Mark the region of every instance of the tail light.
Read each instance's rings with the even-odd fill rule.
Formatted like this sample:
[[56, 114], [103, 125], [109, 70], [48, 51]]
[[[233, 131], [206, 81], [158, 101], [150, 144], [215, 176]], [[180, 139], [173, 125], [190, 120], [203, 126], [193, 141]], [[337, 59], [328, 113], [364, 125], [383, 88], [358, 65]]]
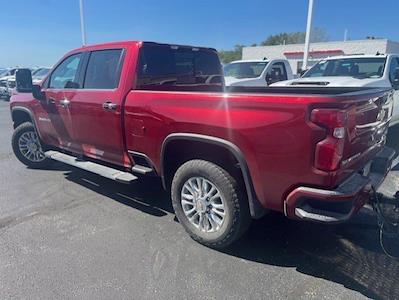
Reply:
[[326, 138], [323, 140], [317, 143], [315, 153], [315, 168], [326, 171], [333, 171], [338, 168], [343, 156], [344, 145], [348, 119], [348, 114], [346, 111], [335, 109], [314, 109], [311, 113], [311, 121], [316, 124], [326, 129]]

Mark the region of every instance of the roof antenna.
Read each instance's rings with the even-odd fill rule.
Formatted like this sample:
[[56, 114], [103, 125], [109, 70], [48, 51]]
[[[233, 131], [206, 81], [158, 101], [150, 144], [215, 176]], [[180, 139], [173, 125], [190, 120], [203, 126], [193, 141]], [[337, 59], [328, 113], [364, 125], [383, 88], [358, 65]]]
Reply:
[[377, 56], [381, 55], [381, 54], [378, 50], [376, 53]]
[[264, 61], [267, 60], [267, 57], [264, 57], [263, 59]]

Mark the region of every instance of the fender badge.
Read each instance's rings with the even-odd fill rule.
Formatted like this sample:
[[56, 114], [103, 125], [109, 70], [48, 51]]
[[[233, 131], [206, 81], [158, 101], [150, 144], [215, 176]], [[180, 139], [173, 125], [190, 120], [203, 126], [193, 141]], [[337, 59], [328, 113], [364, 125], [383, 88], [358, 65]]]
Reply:
[[51, 122], [51, 120], [47, 118], [39, 117], [38, 120], [44, 122]]

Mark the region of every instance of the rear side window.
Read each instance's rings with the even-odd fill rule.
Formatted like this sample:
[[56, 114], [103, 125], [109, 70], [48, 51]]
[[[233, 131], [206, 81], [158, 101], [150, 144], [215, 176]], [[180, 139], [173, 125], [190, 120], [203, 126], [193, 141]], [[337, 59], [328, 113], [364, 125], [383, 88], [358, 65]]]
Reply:
[[113, 89], [118, 87], [120, 77], [122, 61], [122, 57], [123, 49], [112, 49], [110, 50], [103, 50], [95, 51], [91, 52], [88, 63], [84, 83], [84, 89]]
[[213, 91], [221, 91], [223, 88], [223, 75], [221, 66], [216, 52], [211, 50], [177, 46], [144, 44], [140, 51], [137, 81], [136, 89], [153, 90], [176, 90]]

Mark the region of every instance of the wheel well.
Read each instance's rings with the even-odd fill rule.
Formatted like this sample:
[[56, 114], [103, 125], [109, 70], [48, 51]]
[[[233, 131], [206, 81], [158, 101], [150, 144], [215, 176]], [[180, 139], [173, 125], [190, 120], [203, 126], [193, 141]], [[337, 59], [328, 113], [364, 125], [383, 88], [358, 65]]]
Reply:
[[12, 112], [12, 117], [13, 123], [14, 129], [23, 123], [28, 122], [33, 122], [29, 113], [22, 110], [16, 110]]
[[226, 147], [220, 145], [202, 141], [184, 140], [176, 139], [178, 140], [173, 140], [167, 143], [163, 151], [163, 171], [163, 178], [165, 186], [168, 190], [170, 188], [173, 177], [179, 166], [188, 161], [194, 159], [202, 159], [213, 163], [221, 167], [237, 180], [240, 185], [245, 189], [242, 171], [239, 162], [232, 152]]

